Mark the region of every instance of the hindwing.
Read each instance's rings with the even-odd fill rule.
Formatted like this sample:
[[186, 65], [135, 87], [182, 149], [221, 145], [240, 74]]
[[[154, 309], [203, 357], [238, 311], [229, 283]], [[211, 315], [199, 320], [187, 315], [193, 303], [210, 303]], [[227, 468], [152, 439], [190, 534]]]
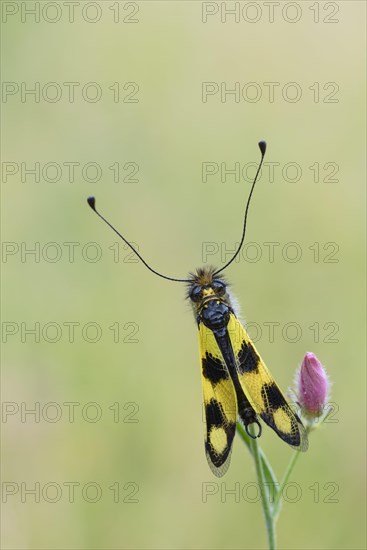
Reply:
[[274, 430], [281, 439], [297, 450], [306, 451], [308, 447], [308, 441], [305, 429], [297, 414], [292, 410], [259, 354], [244, 328], [236, 316], [232, 312], [227, 328], [235, 357], [237, 374], [243, 391], [255, 412], [259, 415], [266, 424]]
[[216, 476], [220, 477], [225, 474], [229, 466], [233, 441], [236, 429], [237, 411], [237, 401], [234, 386], [227, 367], [212, 331], [200, 322], [199, 327], [199, 343], [201, 360], [203, 397], [206, 421], [205, 449], [208, 462], [211, 469]]

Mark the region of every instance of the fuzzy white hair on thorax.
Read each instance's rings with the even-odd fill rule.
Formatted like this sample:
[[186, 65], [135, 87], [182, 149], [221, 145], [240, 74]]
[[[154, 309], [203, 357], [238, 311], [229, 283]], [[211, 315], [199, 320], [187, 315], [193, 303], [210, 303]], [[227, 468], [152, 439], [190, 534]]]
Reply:
[[229, 297], [231, 306], [236, 316], [241, 322], [243, 325], [245, 321], [242, 317], [241, 314], [241, 310], [239, 302], [237, 298], [230, 289], [230, 288], [227, 287], [227, 293]]

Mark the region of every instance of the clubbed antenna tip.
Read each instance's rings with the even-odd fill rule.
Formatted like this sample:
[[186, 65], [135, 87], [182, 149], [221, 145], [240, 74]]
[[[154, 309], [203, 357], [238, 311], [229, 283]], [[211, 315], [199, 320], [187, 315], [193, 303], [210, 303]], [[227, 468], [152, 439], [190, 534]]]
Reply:
[[95, 197], [93, 196], [91, 196], [87, 198], [87, 201], [89, 205], [94, 211], [96, 210], [95, 205]]
[[266, 141], [262, 140], [258, 143], [261, 152], [262, 154], [262, 156], [264, 156], [266, 151], [266, 147], [267, 147]]

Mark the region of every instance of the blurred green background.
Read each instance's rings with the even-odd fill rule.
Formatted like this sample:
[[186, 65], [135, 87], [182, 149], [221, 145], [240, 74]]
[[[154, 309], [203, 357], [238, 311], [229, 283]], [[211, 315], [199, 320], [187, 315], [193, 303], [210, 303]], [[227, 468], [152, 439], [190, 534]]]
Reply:
[[[246, 254], [227, 273], [257, 346], [280, 385], [286, 391], [305, 352], [314, 351], [327, 368], [333, 383], [331, 400], [337, 405], [333, 420], [311, 436], [309, 452], [299, 459], [279, 523], [279, 547], [300, 549], [365, 548], [365, 326], [364, 305], [365, 148], [364, 65], [365, 4], [361, 2], [281, 2], [270, 19], [268, 3], [148, 2], [79, 3], [72, 9], [62, 2], [3, 2], [2, 47], [3, 77], [2, 130], [3, 339], [2, 366], [2, 410], [3, 549], [266, 548], [266, 539], [260, 503], [256, 498], [254, 467], [245, 447], [236, 437], [230, 470], [220, 481], [212, 476], [204, 455], [201, 388], [196, 329], [182, 286], [152, 276], [86, 206], [86, 197], [95, 193], [100, 211], [138, 247], [148, 262], [167, 275], [181, 277], [203, 263], [223, 264], [226, 258], [214, 250], [232, 250], [240, 235], [249, 182], [219, 170], [259, 162], [258, 139], [268, 140], [266, 164], [249, 213]], [[260, 441], [280, 478], [292, 451], [266, 428]], [[207, 161], [219, 172], [202, 181], [202, 165]], [[221, 82], [230, 91], [238, 81], [242, 95], [221, 95]], [[219, 92], [202, 99], [202, 86], [207, 81]], [[39, 163], [40, 179], [26, 171]], [[25, 11], [40, 8], [39, 22]], [[25, 90], [39, 86], [39, 96], [24, 94]], [[237, 15], [226, 14], [225, 7], [237, 9]], [[203, 258], [208, 242], [214, 252]], [[67, 95], [74, 85], [74, 101]], [[74, 180], [68, 176], [74, 162]], [[268, 336], [274, 322], [274, 339]]]

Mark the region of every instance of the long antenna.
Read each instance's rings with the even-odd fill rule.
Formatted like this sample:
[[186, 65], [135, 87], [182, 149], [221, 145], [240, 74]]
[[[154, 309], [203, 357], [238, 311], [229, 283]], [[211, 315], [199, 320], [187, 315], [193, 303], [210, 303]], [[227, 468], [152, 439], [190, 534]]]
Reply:
[[[169, 277], [160, 273], [151, 267], [143, 258], [133, 245], [96, 209], [96, 204], [95, 197], [92, 196], [87, 199], [87, 201], [92, 210], [116, 233], [136, 255], [151, 272], [164, 279], [176, 282], [185, 283], [190, 283], [191, 279], [182, 279]], [[261, 140], [258, 144], [261, 152], [261, 160], [256, 173], [250, 192], [247, 202], [244, 219], [244, 226], [240, 244], [232, 258], [220, 269], [214, 272], [214, 276], [218, 274], [228, 267], [235, 259], [239, 253], [244, 242], [247, 222], [247, 217], [250, 203], [256, 182], [262, 166], [266, 150], [266, 142]]]
[[132, 244], [125, 239], [115, 228], [110, 222], [106, 220], [102, 214], [96, 209], [95, 201], [95, 197], [92, 196], [87, 199], [88, 204], [97, 215], [117, 234], [130, 248], [137, 256], [148, 269], [155, 274], [163, 278], [171, 281], [184, 283], [191, 282], [187, 279], [182, 279], [172, 278], [164, 275], [160, 273], [151, 267], [142, 257]]
[[261, 140], [258, 144], [261, 154], [261, 160], [256, 173], [251, 189], [247, 202], [244, 219], [243, 231], [240, 243], [235, 253], [232, 257], [223, 267], [218, 270], [214, 272], [213, 276], [217, 275], [229, 266], [235, 259], [239, 253], [242, 247], [245, 237], [247, 221], [247, 217], [250, 203], [251, 199], [257, 179], [261, 169], [266, 151], [266, 142]]

